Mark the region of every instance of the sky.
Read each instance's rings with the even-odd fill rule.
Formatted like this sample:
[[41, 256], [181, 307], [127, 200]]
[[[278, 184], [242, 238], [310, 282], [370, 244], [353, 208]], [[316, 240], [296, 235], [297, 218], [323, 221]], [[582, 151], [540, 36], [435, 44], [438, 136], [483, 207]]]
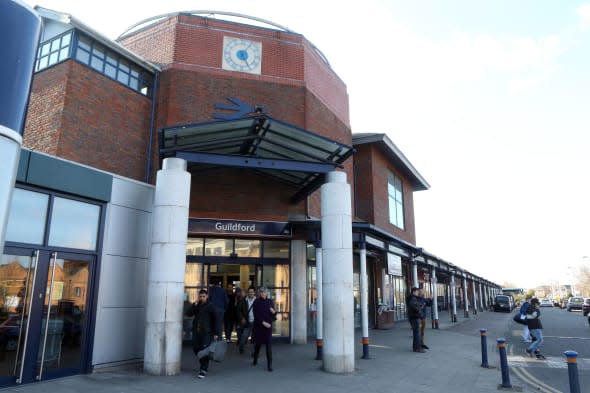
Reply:
[[432, 187], [414, 194], [417, 245], [430, 253], [498, 284], [509, 282], [524, 288], [557, 283], [564, 284], [574, 281], [579, 265], [590, 265], [590, 13], [590, 1], [529, 0], [432, 0], [296, 1], [239, 0], [189, 1], [183, 0], [135, 1], [27, 0], [23, 2], [67, 13], [113, 40], [133, 24], [151, 16], [178, 11], [208, 10], [236, 12], [268, 20], [301, 34], [321, 50], [349, 90], [351, 131], [386, 133]]

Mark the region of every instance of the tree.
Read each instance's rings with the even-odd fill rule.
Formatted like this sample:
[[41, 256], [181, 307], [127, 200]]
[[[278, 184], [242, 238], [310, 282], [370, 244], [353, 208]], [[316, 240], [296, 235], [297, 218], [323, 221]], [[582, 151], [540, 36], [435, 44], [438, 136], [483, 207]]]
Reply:
[[585, 265], [580, 267], [578, 272], [576, 286], [576, 291], [580, 293], [583, 297], [590, 297], [590, 267]]

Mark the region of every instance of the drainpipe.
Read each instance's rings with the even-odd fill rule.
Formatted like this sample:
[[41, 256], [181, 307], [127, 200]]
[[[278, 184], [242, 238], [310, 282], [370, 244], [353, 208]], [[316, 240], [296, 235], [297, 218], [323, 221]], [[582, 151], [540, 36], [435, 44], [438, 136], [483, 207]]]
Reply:
[[156, 102], [159, 80], [159, 74], [160, 74], [157, 70], [154, 77], [152, 93], [152, 104], [150, 118], [149, 134], [149, 138], [147, 156], [147, 162], [145, 178], [145, 182], [149, 183], [151, 179], [152, 165], [152, 154], [153, 142], [155, 123], [156, 107], [157, 101]]

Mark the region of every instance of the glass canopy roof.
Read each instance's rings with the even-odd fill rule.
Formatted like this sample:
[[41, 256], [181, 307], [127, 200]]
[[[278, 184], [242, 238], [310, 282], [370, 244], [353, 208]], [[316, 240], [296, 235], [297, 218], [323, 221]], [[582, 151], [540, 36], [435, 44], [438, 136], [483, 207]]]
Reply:
[[324, 180], [324, 174], [337, 168], [342, 168], [342, 163], [354, 153], [354, 148], [261, 114], [234, 120], [215, 121], [165, 128], [160, 130], [160, 159], [171, 157], [183, 158], [188, 162], [189, 170], [193, 173], [199, 169], [221, 166], [228, 166], [250, 168], [265, 176], [269, 176], [295, 187], [297, 191], [292, 197], [292, 202], [296, 203], [320, 187]]

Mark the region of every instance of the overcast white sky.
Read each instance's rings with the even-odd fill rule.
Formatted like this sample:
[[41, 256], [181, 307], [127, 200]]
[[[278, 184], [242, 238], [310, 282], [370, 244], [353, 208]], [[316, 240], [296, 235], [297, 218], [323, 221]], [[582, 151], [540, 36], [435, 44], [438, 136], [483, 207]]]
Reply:
[[110, 38], [115, 38], [131, 25], [151, 16], [173, 11], [214, 10], [237, 12], [272, 21], [304, 35], [325, 54], [333, 68], [349, 88], [352, 131], [386, 133], [430, 184], [431, 190], [415, 193], [417, 243], [427, 251], [499, 284], [509, 280], [519, 286], [530, 287], [557, 281], [572, 281], [567, 268], [590, 263], [590, 232], [590, 1], [514, 0], [421, 0], [307, 1], [290, 2], [259, 0], [167, 1], [131, 1], [27, 0], [28, 5], [38, 5], [70, 14]]

